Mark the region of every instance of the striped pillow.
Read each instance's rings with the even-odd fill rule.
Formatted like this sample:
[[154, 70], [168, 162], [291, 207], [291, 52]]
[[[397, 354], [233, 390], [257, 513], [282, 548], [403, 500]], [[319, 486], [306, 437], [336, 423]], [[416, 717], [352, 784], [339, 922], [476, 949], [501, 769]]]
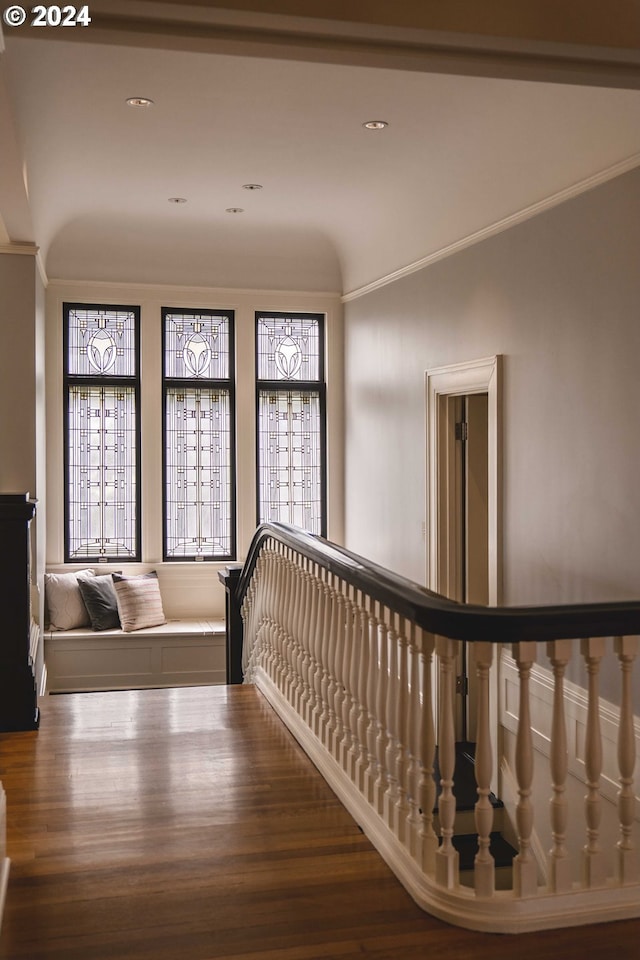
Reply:
[[116, 594], [117, 604], [122, 630], [128, 632], [165, 623], [166, 619], [164, 614], [157, 573], [153, 571], [143, 575], [131, 577], [119, 574], [112, 574], [113, 583]]

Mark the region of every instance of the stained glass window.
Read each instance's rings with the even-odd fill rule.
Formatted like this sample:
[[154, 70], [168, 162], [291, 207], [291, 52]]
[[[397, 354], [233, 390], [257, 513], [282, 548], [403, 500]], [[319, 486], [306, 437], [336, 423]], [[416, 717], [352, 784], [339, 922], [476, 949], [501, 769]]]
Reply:
[[164, 504], [165, 560], [200, 560], [230, 558], [235, 554], [235, 520], [233, 414], [233, 312], [175, 310], [164, 308], [163, 313], [164, 335], [164, 409], [165, 431], [164, 458]]
[[318, 315], [289, 316], [284, 314], [260, 314], [257, 319], [257, 375], [259, 380], [289, 380], [315, 382], [323, 379], [321, 339], [322, 331], [322, 317]]
[[138, 398], [139, 391], [138, 308], [64, 304], [66, 449], [65, 454], [66, 486], [66, 522], [65, 556], [68, 561], [138, 560], [140, 555], [138, 481], [139, 449]]
[[257, 342], [257, 441], [259, 522], [278, 521], [290, 523], [323, 536], [326, 532], [325, 461], [325, 406], [323, 320], [322, 315], [269, 313], [256, 314]]

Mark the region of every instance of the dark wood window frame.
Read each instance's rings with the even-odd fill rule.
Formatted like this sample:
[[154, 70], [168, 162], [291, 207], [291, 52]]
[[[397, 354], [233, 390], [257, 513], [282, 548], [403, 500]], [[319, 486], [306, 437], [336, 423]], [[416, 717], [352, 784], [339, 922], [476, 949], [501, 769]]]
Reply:
[[[63, 306], [63, 373], [64, 469], [64, 562], [85, 563], [128, 562], [139, 562], [141, 558], [141, 428], [140, 391], [140, 307], [135, 305], [106, 304], [65, 302]], [[72, 554], [70, 524], [71, 509], [70, 442], [70, 393], [83, 387], [91, 388], [122, 387], [133, 392], [135, 411], [133, 426], [135, 433], [135, 498], [134, 502], [135, 516], [133, 522], [135, 542], [134, 549], [126, 553], [110, 553], [102, 550], [95, 554]], [[134, 318], [133, 348], [134, 352], [133, 374], [112, 376], [107, 373], [85, 374], [70, 371], [69, 356], [69, 319], [71, 312], [76, 310], [90, 312], [123, 313], [132, 314]]]

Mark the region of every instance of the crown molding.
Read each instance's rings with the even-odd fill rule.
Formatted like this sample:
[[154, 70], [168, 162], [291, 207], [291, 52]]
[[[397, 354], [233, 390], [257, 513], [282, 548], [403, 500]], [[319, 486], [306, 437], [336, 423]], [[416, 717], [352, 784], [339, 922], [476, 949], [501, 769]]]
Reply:
[[[342, 295], [340, 291], [309, 291], [274, 289], [232, 288], [223, 287], [152, 283], [139, 283], [134, 281], [78, 280], [70, 280], [59, 278], [48, 278], [48, 289], [54, 294], [59, 290], [77, 290], [86, 296], [88, 288], [95, 292], [100, 290], [113, 291], [114, 295], [119, 291], [125, 292], [130, 296], [136, 296], [150, 300], [182, 302], [186, 299], [191, 302], [209, 299], [214, 295], [218, 300], [224, 300], [229, 303], [234, 301], [285, 299], [289, 301], [325, 301], [340, 304]], [[293, 309], [286, 305], [284, 309]], [[164, 305], [172, 305], [168, 302]]]
[[0, 254], [19, 255], [24, 255], [37, 256], [39, 249], [37, 245], [30, 243], [9, 243], [7, 244], [0, 244]]
[[342, 303], [351, 302], [464, 250], [473, 245], [492, 237], [586, 192], [640, 166], [640, 152], [550, 196], [443, 247], [412, 263], [378, 279], [342, 295]]

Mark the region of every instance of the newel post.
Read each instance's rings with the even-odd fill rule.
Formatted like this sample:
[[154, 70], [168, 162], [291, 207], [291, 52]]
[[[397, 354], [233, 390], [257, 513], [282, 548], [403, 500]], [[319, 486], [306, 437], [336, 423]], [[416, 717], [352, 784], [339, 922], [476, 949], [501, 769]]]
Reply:
[[225, 589], [226, 646], [226, 684], [241, 684], [243, 680], [242, 661], [243, 639], [243, 624], [240, 606], [236, 594], [237, 587], [242, 570], [242, 565], [230, 565], [219, 571], [218, 576]]

